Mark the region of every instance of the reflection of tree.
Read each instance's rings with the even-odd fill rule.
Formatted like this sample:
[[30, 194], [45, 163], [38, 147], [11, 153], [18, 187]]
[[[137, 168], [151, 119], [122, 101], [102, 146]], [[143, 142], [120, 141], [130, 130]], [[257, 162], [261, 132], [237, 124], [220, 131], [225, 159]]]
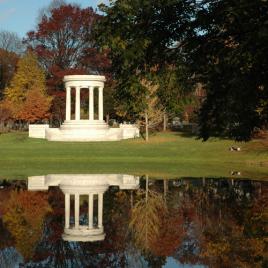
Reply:
[[[159, 217], [158, 228], [159, 231], [155, 234], [155, 239], [150, 243], [149, 253], [145, 254], [145, 259], [153, 260], [153, 256], [172, 256], [181, 262], [190, 264], [199, 263], [207, 264], [210, 267], [265, 267], [267, 260], [267, 229], [265, 229], [267, 224], [267, 210], [268, 206], [267, 195], [268, 188], [263, 185], [261, 196], [258, 187], [258, 183], [241, 181], [232, 184], [229, 180], [204, 180], [202, 185], [201, 181], [185, 179], [180, 181], [176, 187], [169, 187], [169, 192], [166, 199], [167, 209], [163, 217]], [[166, 185], [160, 190], [158, 182], [154, 182], [151, 188], [157, 189], [158, 192], [162, 192]], [[145, 217], [141, 216], [139, 224], [145, 224]], [[148, 255], [152, 255], [149, 259]]]
[[[268, 185], [263, 183], [261, 188], [259, 182], [249, 182], [237, 181], [232, 184], [227, 180], [216, 180], [208, 179], [203, 183], [196, 179], [180, 180], [174, 187], [172, 182], [150, 181], [150, 191], [148, 179], [146, 182], [146, 190], [133, 191], [133, 204], [131, 200], [131, 193], [127, 191], [120, 191], [112, 186], [104, 195], [104, 227], [106, 235], [106, 240], [92, 243], [66, 242], [61, 239], [64, 223], [64, 196], [58, 188], [54, 187], [49, 190], [48, 199], [52, 210], [46, 215], [42, 234], [42, 218], [45, 214], [45, 206], [49, 207], [46, 200], [46, 194], [27, 192], [28, 198], [21, 192], [12, 192], [3, 206], [4, 223], [0, 228], [0, 243], [4, 234], [6, 242], [0, 245], [0, 267], [8, 267], [8, 258], [19, 258], [15, 251], [11, 249], [15, 243], [19, 252], [33, 259], [27, 263], [27, 267], [129, 267], [135, 263], [136, 267], [143, 266], [145, 262], [148, 267], [161, 267], [165, 262], [168, 255], [184, 263], [192, 264], [196, 263], [205, 264], [209, 267], [267, 267], [267, 247], [268, 195]], [[21, 234], [16, 234], [15, 229], [20, 230]]]
[[14, 240], [13, 240], [11, 235], [10, 233], [5, 227], [1, 218], [0, 219], [0, 250], [4, 248], [6, 248], [14, 245]]
[[267, 243], [264, 239], [267, 239], [267, 231], [264, 230], [265, 222], [267, 223], [267, 213], [268, 201], [266, 195], [258, 196], [256, 193], [252, 196], [255, 186], [242, 182], [233, 187], [225, 182], [220, 182], [217, 184], [211, 185], [207, 188], [209, 201], [207, 204], [206, 217], [201, 218], [204, 221], [203, 226], [201, 244], [201, 260], [209, 265], [213, 267], [263, 267], [267, 255], [266, 251]]
[[139, 199], [134, 206], [132, 210], [130, 224], [130, 229], [132, 230], [134, 237], [136, 246], [140, 249], [145, 252], [150, 251], [152, 246], [158, 238], [160, 231], [161, 218], [165, 215], [167, 211], [165, 202], [162, 195], [150, 190], [145, 191], [143, 190], [139, 190], [137, 198]]
[[31, 258], [34, 252], [36, 244], [39, 240], [42, 233], [43, 224], [43, 220], [46, 213], [50, 211], [50, 207], [47, 201], [46, 195], [42, 193], [35, 192], [19, 191], [13, 191], [10, 196], [9, 200], [5, 203], [5, 213], [3, 217], [3, 221], [6, 227], [13, 237], [14, 237], [17, 250], [23, 255], [25, 259]]

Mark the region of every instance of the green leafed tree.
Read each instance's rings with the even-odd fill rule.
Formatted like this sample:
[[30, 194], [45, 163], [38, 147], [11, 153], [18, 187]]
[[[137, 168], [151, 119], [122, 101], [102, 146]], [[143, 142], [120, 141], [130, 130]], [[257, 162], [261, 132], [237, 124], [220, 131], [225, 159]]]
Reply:
[[193, 9], [192, 0], [177, 1], [171, 0], [166, 1], [160, 0], [153, 1], [149, 0], [144, 1], [138, 0], [120, 0], [112, 2], [109, 6], [100, 5], [100, 9], [105, 15], [95, 26], [94, 30], [97, 41], [105, 49], [109, 48], [109, 53], [112, 63], [112, 70], [117, 83], [116, 98], [119, 110], [124, 117], [132, 119], [141, 119], [149, 108], [149, 104], [148, 99], [151, 95], [147, 88], [141, 83], [145, 79], [152, 82], [156, 79], [152, 77], [159, 74], [161, 70], [169, 64], [184, 64], [182, 56], [174, 55], [179, 41], [183, 39], [186, 27], [191, 19]]
[[[147, 96], [146, 92], [138, 83], [143, 75], [154, 67], [159, 71], [164, 67], [173, 65], [177, 68], [187, 65], [187, 71], [186, 82], [190, 76], [194, 84], [200, 83], [207, 94], [199, 113], [200, 136], [205, 140], [212, 136], [227, 136], [237, 140], [249, 140], [257, 128], [267, 127], [268, 121], [267, 58], [266, 54], [268, 37], [267, 20], [268, 2], [263, 0], [252, 1], [248, 0], [232, 1], [226, 0], [154, 0], [119, 0], [112, 2], [110, 6], [101, 5], [100, 9], [105, 15], [95, 29], [99, 43], [110, 50], [114, 74], [118, 84], [118, 99], [123, 101], [130, 97], [128, 101], [127, 112], [131, 115], [146, 108], [144, 100]], [[168, 108], [174, 106], [173, 98], [169, 97], [170, 92], [161, 91], [161, 95]], [[175, 93], [180, 92], [180, 88], [176, 88]], [[183, 83], [178, 86], [184, 88]]]
[[206, 91], [207, 95], [200, 112], [199, 120], [201, 127], [201, 137], [206, 140], [211, 136], [216, 136], [221, 135], [228, 136], [237, 140], [250, 140], [255, 129], [267, 125], [268, 113], [268, 69], [267, 52], [268, 30], [267, 25], [268, 19], [267, 15], [268, 9], [268, 5], [267, 1], [258, 0], [254, 1], [246, 0], [235, 1], [227, 0], [204, 0], [198, 2], [196, 15], [189, 27], [190, 30], [185, 41], [185, 53], [188, 58], [187, 60], [195, 76], [195, 81], [201, 82]]

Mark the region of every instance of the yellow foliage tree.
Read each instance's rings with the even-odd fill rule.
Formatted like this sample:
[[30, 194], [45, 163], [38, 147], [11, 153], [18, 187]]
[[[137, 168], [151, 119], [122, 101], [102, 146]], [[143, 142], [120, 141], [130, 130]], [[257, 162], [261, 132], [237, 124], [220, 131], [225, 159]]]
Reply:
[[5, 99], [13, 104], [13, 111], [12, 111], [14, 119], [20, 119], [19, 115], [25, 101], [30, 90], [37, 90], [45, 96], [46, 95], [45, 82], [45, 75], [43, 70], [39, 67], [38, 62], [36, 57], [32, 52], [28, 52], [18, 61], [17, 70], [11, 81], [10, 86], [5, 89]]
[[154, 128], [160, 124], [162, 122], [164, 114], [164, 110], [162, 106], [160, 104], [159, 99], [157, 95], [157, 91], [159, 87], [159, 85], [154, 83], [153, 82], [146, 79], [142, 79], [141, 82], [142, 86], [143, 86], [148, 89], [147, 90], [148, 94], [146, 98], [147, 108], [145, 112], [144, 113], [145, 122], [141, 121], [138, 123], [141, 125], [145, 125], [145, 130], [146, 138], [145, 136], [146, 141], [148, 141], [149, 135], [149, 128]]

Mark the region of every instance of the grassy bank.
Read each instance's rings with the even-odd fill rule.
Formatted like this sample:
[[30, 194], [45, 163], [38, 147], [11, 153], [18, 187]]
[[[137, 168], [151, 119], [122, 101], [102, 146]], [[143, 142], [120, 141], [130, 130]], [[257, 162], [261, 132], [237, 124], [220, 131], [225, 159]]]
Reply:
[[[0, 135], [0, 178], [24, 178], [31, 175], [41, 175], [55, 173], [124, 173], [141, 175], [146, 174], [153, 176], [178, 177], [182, 176], [201, 177], [205, 176], [230, 177], [230, 171], [240, 171], [243, 177], [254, 178], [259, 178], [268, 180], [268, 143], [262, 140], [245, 143], [236, 144], [229, 140], [223, 140], [213, 139], [207, 142], [203, 142], [192, 137], [184, 137], [178, 133], [161, 133], [151, 137], [148, 143], [141, 139], [129, 140], [117, 142], [66, 143], [58, 142], [49, 142], [45, 140], [37, 139], [29, 139], [26, 133], [10, 133]], [[242, 152], [231, 152], [227, 149], [232, 145], [241, 146]]]

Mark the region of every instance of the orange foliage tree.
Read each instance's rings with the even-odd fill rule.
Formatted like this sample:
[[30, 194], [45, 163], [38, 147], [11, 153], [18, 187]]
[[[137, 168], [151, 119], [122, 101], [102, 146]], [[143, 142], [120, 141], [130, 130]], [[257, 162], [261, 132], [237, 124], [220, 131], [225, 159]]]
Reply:
[[32, 89], [27, 92], [26, 99], [22, 106], [20, 111], [18, 112], [18, 116], [20, 119], [31, 123], [40, 121], [44, 119], [48, 119], [50, 115], [50, 114], [49, 110], [51, 105], [52, 99], [52, 97], [48, 96], [41, 91], [37, 89]]
[[12, 118], [12, 103], [9, 101], [5, 100], [5, 101], [0, 102], [0, 129], [3, 128], [4, 124], [10, 119]]

